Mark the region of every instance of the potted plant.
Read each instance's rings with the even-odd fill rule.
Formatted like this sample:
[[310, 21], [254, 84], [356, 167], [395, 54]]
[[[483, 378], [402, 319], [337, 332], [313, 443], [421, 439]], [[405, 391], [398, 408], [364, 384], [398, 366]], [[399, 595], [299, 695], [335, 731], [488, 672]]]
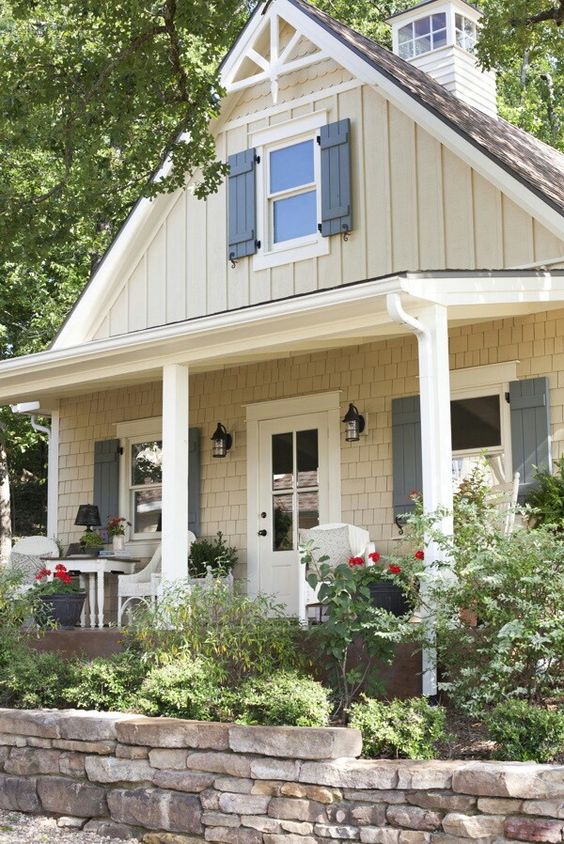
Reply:
[[[377, 552], [369, 554], [369, 560], [371, 564], [365, 567], [363, 576], [366, 581], [374, 606], [388, 611], [398, 618], [413, 612], [412, 579], [414, 565], [402, 558], [401, 562], [385, 559]], [[349, 565], [365, 565], [364, 559], [359, 557], [350, 559]], [[414, 560], [423, 561], [424, 557], [423, 551], [415, 551]]]
[[86, 596], [86, 592], [80, 589], [73, 580], [64, 564], [58, 562], [52, 571], [44, 566], [35, 577], [34, 594], [36, 600], [35, 618], [40, 627], [54, 623], [64, 629], [71, 629], [78, 625]]
[[117, 554], [124, 551], [125, 545], [126, 529], [132, 525], [125, 517], [114, 516], [109, 519], [106, 526], [108, 536], [112, 541], [113, 552]]
[[102, 538], [98, 533], [91, 531], [87, 531], [81, 536], [80, 543], [81, 550], [85, 553], [91, 554], [96, 557], [103, 548], [104, 542]]
[[223, 535], [220, 530], [215, 538], [198, 538], [191, 545], [188, 565], [190, 577], [205, 577], [209, 569], [215, 577], [223, 577], [229, 574], [237, 563], [238, 557], [236, 548], [227, 545]]

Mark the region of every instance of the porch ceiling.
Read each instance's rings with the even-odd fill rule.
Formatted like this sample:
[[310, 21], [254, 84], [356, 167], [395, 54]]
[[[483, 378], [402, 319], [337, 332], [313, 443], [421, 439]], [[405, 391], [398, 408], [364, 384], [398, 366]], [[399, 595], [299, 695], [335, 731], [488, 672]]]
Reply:
[[386, 338], [409, 333], [407, 328], [392, 321], [387, 311], [386, 295], [400, 292], [406, 309], [414, 315], [431, 302], [447, 306], [450, 324], [459, 324], [530, 313], [564, 306], [564, 271], [556, 270], [551, 273], [535, 271], [405, 273], [334, 288], [102, 340], [64, 349], [56, 349], [0, 363], [0, 405], [37, 399], [44, 410], [53, 409], [58, 398], [123, 385], [160, 380], [163, 366], [170, 363], [186, 364], [195, 372], [207, 371]]

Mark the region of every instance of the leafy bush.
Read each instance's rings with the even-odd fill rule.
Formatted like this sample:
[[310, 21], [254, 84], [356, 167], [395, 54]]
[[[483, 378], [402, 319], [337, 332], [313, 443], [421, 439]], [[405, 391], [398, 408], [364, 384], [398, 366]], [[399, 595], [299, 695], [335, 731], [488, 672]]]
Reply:
[[530, 705], [524, 701], [513, 700], [499, 705], [487, 716], [486, 724], [490, 738], [494, 740], [498, 746], [494, 757], [503, 760], [528, 761], [542, 763], [552, 761], [556, 755], [564, 751], [564, 712], [556, 710], [553, 711]]
[[138, 696], [137, 707], [146, 715], [157, 715], [205, 721], [218, 720], [223, 696], [221, 685], [224, 675], [220, 668], [211, 660], [184, 655], [173, 662], [158, 665], [152, 668], [143, 682]]
[[535, 475], [536, 485], [529, 493], [526, 499], [526, 505], [531, 511], [531, 521], [535, 526], [544, 525], [551, 525], [563, 529], [564, 525], [564, 456], [555, 461], [555, 472], [551, 473], [545, 470], [537, 471]]
[[71, 681], [73, 674], [73, 666], [66, 658], [55, 652], [38, 652], [26, 644], [14, 646], [2, 652], [2, 658], [0, 662], [0, 705], [23, 709], [36, 708], [57, 708], [65, 705], [63, 691], [66, 685]]
[[96, 658], [88, 662], [76, 663], [74, 681], [63, 691], [66, 704], [79, 709], [91, 709], [103, 711], [124, 711], [135, 709], [136, 697], [147, 670], [137, 653], [131, 650], [126, 650], [107, 658]]
[[445, 713], [442, 707], [431, 707], [425, 698], [414, 698], [407, 700], [395, 700], [388, 703], [366, 697], [352, 706], [349, 715], [349, 726], [360, 730], [363, 740], [363, 756], [370, 758], [395, 758], [430, 759], [435, 757], [435, 745], [444, 735]]
[[238, 557], [236, 548], [227, 545], [221, 532], [213, 539], [199, 538], [192, 543], [188, 562], [190, 575], [194, 577], [202, 577], [206, 575], [208, 565], [215, 576], [225, 576], [237, 565]]
[[[455, 540], [446, 552], [453, 562], [457, 579], [435, 579], [432, 596], [436, 612], [438, 652], [445, 677], [443, 685], [454, 704], [471, 715], [481, 717], [493, 706], [512, 697], [536, 703], [561, 694], [564, 688], [564, 537], [545, 526], [533, 531], [516, 530], [508, 537], [490, 526], [483, 516], [477, 517], [467, 505], [464, 537]], [[472, 625], [462, 609], [470, 610], [478, 624]]]
[[279, 669], [301, 669], [307, 661], [301, 646], [302, 631], [297, 620], [285, 617], [282, 608], [265, 595], [254, 598], [232, 593], [219, 582], [210, 589], [192, 588], [180, 583], [167, 588], [157, 606], [137, 613], [131, 628], [133, 639], [145, 652], [157, 656], [165, 653], [170, 661], [178, 656], [201, 657], [219, 665], [229, 679], [231, 685], [237, 685], [249, 675], [268, 675]]
[[[378, 661], [391, 663], [395, 654], [395, 645], [414, 637], [417, 632], [409, 623], [408, 616], [397, 617], [386, 610], [374, 606], [370, 588], [371, 583], [385, 578], [397, 583], [395, 571], [405, 577], [401, 566], [393, 562], [382, 572], [381, 557], [372, 567], [366, 567], [362, 558], [352, 557], [349, 563], [332, 566], [322, 557], [315, 561], [313, 543], [307, 543], [300, 548], [301, 563], [306, 566], [308, 584], [318, 592], [318, 599], [326, 611], [324, 623], [311, 627], [310, 638], [329, 669], [329, 674], [336, 697], [335, 715], [347, 710], [362, 688], [373, 693], [382, 689], [375, 667]], [[363, 657], [358, 661], [358, 644], [363, 646]]]
[[328, 724], [332, 709], [328, 691], [318, 682], [310, 678], [301, 676], [297, 672], [276, 672], [270, 677], [247, 680], [239, 691], [239, 705], [241, 709], [239, 721], [246, 724], [322, 727]]

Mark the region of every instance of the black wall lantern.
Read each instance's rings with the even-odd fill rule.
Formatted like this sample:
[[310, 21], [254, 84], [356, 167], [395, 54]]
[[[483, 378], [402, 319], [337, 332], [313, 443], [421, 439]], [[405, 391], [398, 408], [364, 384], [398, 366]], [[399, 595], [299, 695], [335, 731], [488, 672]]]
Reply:
[[232, 435], [228, 433], [225, 427], [218, 421], [217, 427], [211, 438], [212, 442], [212, 457], [219, 458], [224, 458], [229, 450], [231, 449], [233, 440]]
[[347, 442], [358, 442], [361, 434], [362, 434], [365, 428], [365, 420], [363, 416], [359, 414], [357, 407], [350, 402], [348, 410], [342, 421], [346, 424], [345, 433], [345, 438]]

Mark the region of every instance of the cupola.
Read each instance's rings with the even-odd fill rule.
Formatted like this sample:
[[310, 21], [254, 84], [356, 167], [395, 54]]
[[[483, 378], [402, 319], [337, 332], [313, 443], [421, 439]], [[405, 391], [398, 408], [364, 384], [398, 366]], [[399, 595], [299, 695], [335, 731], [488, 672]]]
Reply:
[[493, 72], [481, 70], [474, 53], [482, 13], [474, 6], [464, 0], [425, 0], [415, 6], [391, 16], [387, 22], [391, 25], [394, 53], [424, 71], [461, 100], [490, 115], [497, 115], [495, 76]]

